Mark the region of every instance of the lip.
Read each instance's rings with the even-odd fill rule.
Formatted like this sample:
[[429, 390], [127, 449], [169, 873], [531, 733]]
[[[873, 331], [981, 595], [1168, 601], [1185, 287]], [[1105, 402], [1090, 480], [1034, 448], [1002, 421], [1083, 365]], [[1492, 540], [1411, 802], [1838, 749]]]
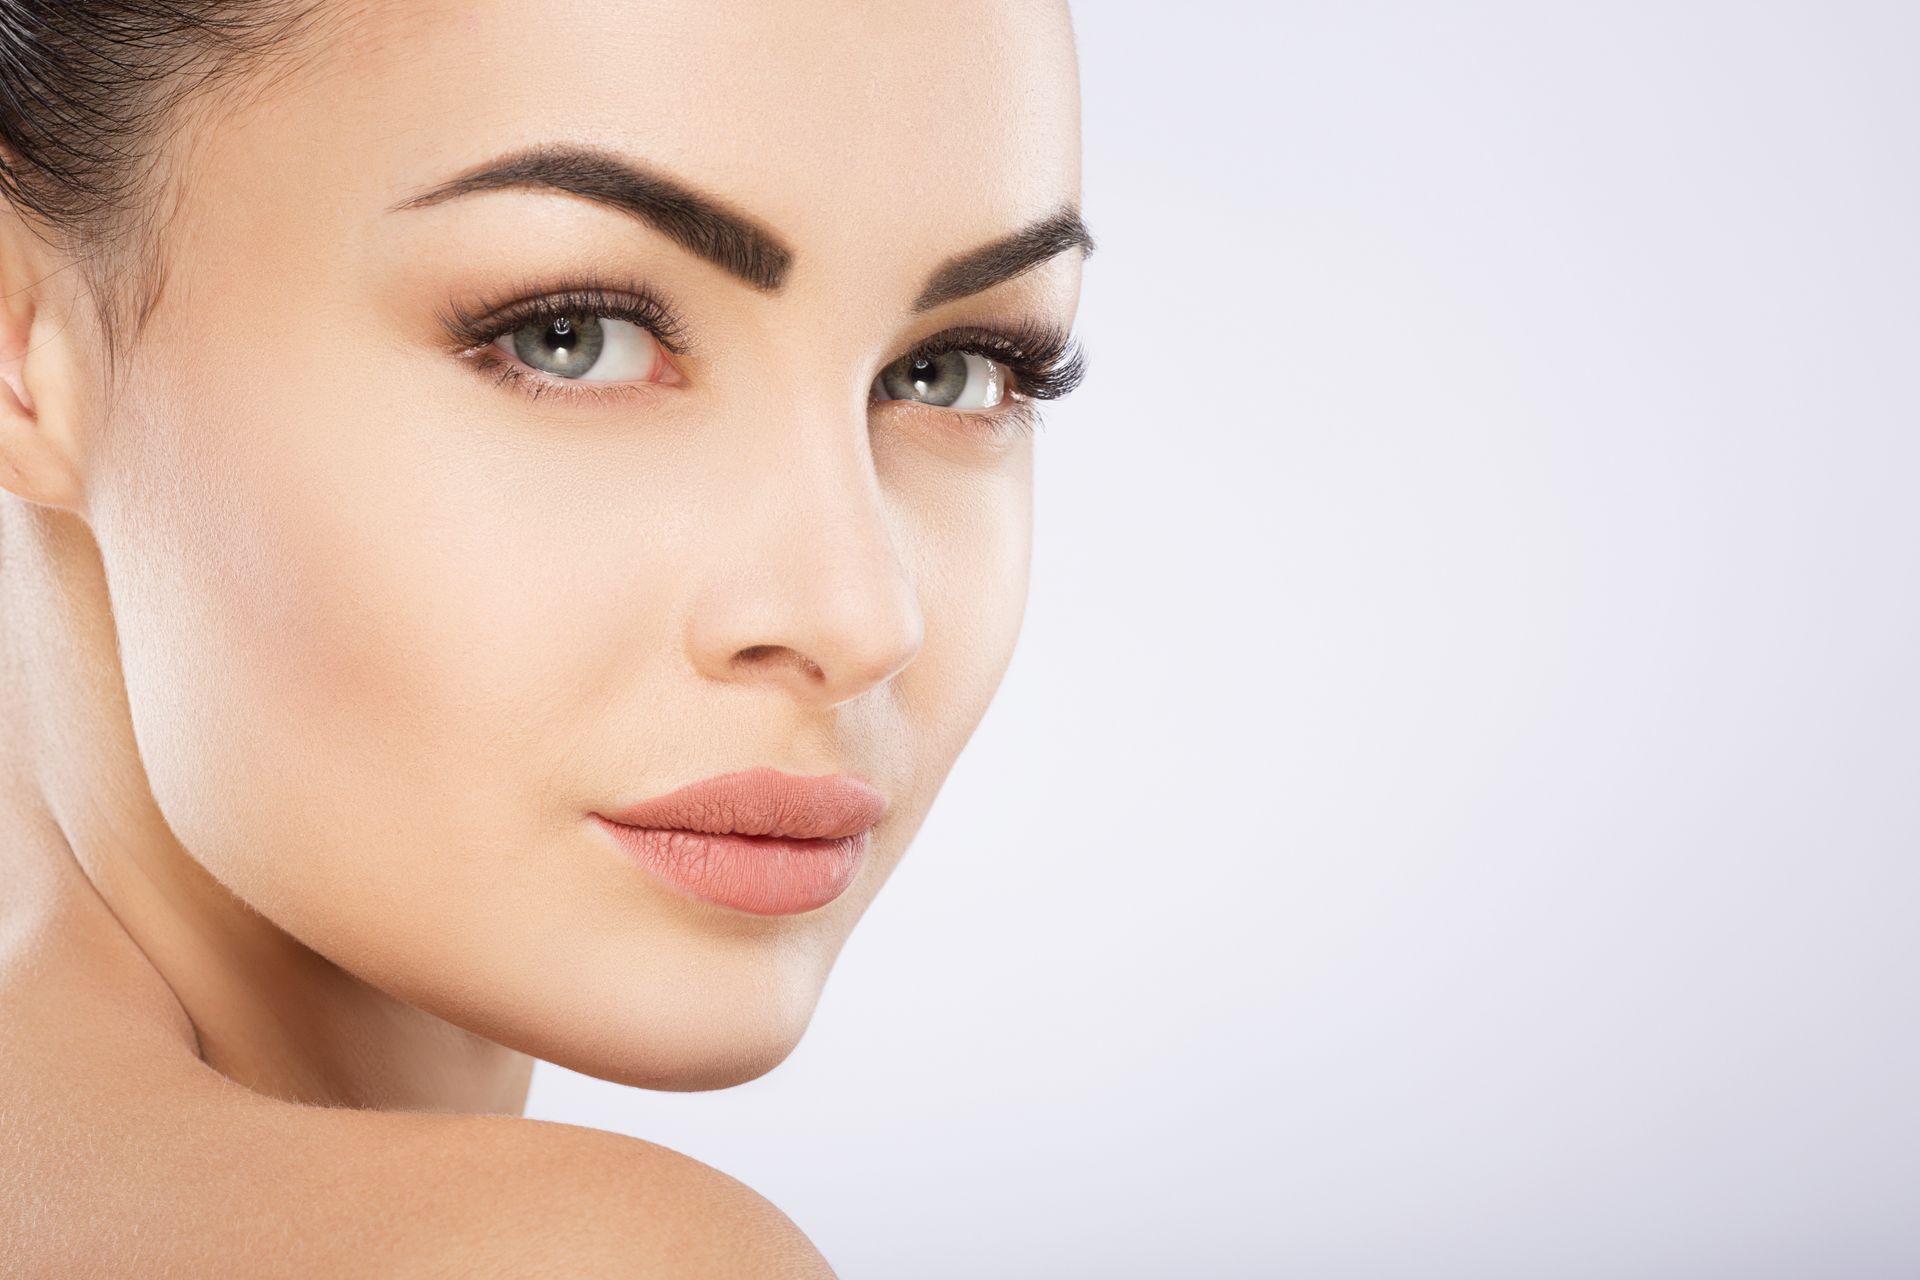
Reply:
[[633, 860], [677, 888], [707, 902], [759, 915], [787, 915], [813, 910], [835, 900], [853, 883], [868, 850], [872, 829], [888, 807], [884, 794], [852, 775], [801, 776], [759, 767], [705, 779], [633, 805], [591, 814]]

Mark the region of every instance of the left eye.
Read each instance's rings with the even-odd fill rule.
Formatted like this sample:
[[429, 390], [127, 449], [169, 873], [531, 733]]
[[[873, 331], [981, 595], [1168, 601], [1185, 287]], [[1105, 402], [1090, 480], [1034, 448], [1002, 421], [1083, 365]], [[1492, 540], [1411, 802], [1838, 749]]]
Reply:
[[644, 327], [631, 321], [585, 313], [575, 313], [531, 321], [501, 335], [493, 345], [537, 370], [556, 377], [588, 381], [651, 380], [661, 359], [661, 349], [655, 337]]
[[1005, 398], [1006, 380], [1004, 366], [976, 352], [955, 350], [932, 355], [903, 357], [884, 368], [876, 379], [870, 394], [875, 401], [896, 400], [915, 401], [935, 406], [966, 410], [994, 408]]

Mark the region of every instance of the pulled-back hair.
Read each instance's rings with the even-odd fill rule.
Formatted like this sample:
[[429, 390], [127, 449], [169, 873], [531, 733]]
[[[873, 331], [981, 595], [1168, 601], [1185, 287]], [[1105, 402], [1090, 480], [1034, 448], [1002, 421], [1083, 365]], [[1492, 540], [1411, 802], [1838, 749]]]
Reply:
[[140, 331], [157, 300], [166, 275], [161, 242], [171, 190], [163, 158], [165, 144], [194, 114], [211, 108], [244, 71], [259, 72], [263, 61], [283, 62], [301, 45], [308, 20], [324, 0], [0, 0], [0, 191], [43, 239], [71, 253], [91, 288], [110, 358]]

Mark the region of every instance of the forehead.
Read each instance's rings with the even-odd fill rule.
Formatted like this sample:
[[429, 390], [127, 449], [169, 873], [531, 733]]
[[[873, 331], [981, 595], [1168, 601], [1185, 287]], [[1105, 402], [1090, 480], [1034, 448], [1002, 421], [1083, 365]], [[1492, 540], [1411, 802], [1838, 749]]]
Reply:
[[321, 10], [297, 69], [266, 87], [243, 127], [262, 135], [240, 155], [279, 152], [283, 162], [260, 180], [296, 187], [324, 183], [345, 199], [360, 191], [380, 206], [482, 159], [553, 138], [595, 143], [656, 165], [773, 226], [807, 259], [809, 252], [872, 251], [878, 234], [890, 248], [941, 254], [999, 235], [1079, 198], [1078, 82], [1064, 3], [987, 2], [958, 7], [932, 0], [793, 0], [789, 3], [622, 0], [547, 6], [519, 0], [386, 0]]

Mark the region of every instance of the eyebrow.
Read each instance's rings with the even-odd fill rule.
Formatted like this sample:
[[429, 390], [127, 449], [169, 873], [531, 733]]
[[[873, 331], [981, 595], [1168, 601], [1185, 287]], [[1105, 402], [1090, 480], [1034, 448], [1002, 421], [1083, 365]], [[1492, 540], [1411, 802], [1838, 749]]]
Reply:
[[[558, 190], [609, 206], [649, 224], [681, 246], [763, 292], [779, 292], [792, 266], [794, 254], [777, 234], [752, 217], [668, 175], [607, 150], [583, 144], [542, 143], [484, 162], [389, 207], [392, 212], [431, 206], [473, 193], [510, 189]], [[1039, 266], [1072, 247], [1091, 254], [1095, 245], [1075, 206], [1068, 205], [1025, 228], [942, 262], [913, 303], [913, 311], [923, 312], [995, 286]]]
[[956, 257], [950, 258], [937, 269], [912, 306], [920, 313], [993, 287], [1037, 267], [1069, 249], [1081, 248], [1083, 258], [1094, 250], [1094, 241], [1075, 207], [1069, 205], [1023, 229]]
[[777, 235], [749, 217], [673, 178], [598, 148], [563, 144], [538, 144], [482, 164], [390, 207], [390, 212], [428, 206], [477, 192], [519, 188], [559, 190], [613, 207], [654, 227], [683, 247], [765, 293], [779, 291], [791, 266], [793, 255]]

